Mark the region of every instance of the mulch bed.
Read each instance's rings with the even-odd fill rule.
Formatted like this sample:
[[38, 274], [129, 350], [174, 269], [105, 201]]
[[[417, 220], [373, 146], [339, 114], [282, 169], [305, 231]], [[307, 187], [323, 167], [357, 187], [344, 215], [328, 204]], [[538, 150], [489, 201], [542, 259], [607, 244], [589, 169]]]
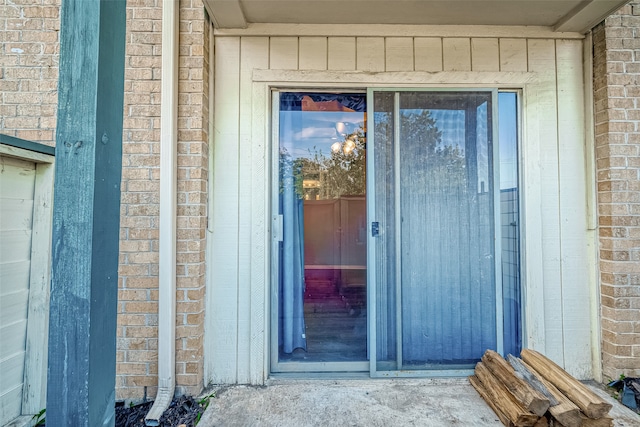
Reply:
[[[170, 405], [165, 411], [160, 419], [160, 426], [165, 427], [176, 427], [184, 425], [186, 427], [194, 427], [200, 419], [209, 403], [209, 399], [216, 395], [213, 393], [199, 400], [195, 400], [192, 396], [183, 396], [173, 399]], [[154, 402], [148, 402], [128, 407], [124, 405], [124, 402], [116, 402], [115, 413], [115, 427], [146, 427], [145, 421], [145, 417], [152, 406]], [[41, 414], [33, 417], [34, 421], [38, 427], [46, 427], [45, 411], [43, 410]]]
[[[202, 405], [191, 396], [182, 396], [174, 399], [165, 411], [160, 420], [160, 426], [175, 427], [182, 425], [189, 427], [194, 427], [199, 420], [206, 407]], [[148, 402], [141, 404], [129, 407], [122, 405], [115, 407], [115, 427], [146, 427], [144, 419], [154, 402]]]

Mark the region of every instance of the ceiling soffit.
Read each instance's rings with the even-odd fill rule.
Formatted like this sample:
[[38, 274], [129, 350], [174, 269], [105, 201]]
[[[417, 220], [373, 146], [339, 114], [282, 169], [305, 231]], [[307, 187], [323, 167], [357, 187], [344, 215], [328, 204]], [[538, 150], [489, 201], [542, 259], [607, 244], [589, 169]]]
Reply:
[[586, 32], [609, 15], [625, 4], [629, 0], [204, 0], [205, 5], [217, 29], [235, 29], [246, 28], [251, 24], [326, 24], [349, 25], [366, 24], [447, 25], [524, 26], [546, 27], [559, 32]]

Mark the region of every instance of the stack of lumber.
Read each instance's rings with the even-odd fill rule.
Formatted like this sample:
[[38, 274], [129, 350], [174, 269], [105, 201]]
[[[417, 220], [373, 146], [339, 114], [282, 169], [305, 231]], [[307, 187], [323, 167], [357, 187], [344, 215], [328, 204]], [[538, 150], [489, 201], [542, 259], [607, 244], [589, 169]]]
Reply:
[[493, 410], [504, 425], [510, 427], [522, 426], [527, 427], [609, 427], [613, 425], [613, 419], [607, 415], [612, 406], [545, 356], [533, 350], [522, 350], [520, 359], [509, 354], [508, 362], [497, 353], [488, 349], [475, 369], [475, 374], [469, 378], [472, 385]]

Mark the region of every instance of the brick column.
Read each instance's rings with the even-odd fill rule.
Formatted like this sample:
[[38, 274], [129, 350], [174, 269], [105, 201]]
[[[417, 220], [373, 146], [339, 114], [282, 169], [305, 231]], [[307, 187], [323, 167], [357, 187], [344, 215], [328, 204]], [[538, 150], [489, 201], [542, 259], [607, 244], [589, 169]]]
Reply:
[[597, 26], [593, 32], [594, 54], [594, 79], [596, 158], [599, 231], [599, 261], [601, 300], [603, 373], [606, 378], [617, 378], [621, 373], [630, 376], [640, 376], [640, 3], [636, 2], [626, 6]]

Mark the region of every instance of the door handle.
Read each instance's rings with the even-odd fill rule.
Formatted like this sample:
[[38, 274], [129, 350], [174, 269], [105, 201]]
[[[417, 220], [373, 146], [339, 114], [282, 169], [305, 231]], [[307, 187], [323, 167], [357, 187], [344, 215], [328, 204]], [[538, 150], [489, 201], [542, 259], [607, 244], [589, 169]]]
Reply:
[[372, 222], [371, 225], [371, 233], [372, 237], [375, 237], [379, 235], [379, 222]]

